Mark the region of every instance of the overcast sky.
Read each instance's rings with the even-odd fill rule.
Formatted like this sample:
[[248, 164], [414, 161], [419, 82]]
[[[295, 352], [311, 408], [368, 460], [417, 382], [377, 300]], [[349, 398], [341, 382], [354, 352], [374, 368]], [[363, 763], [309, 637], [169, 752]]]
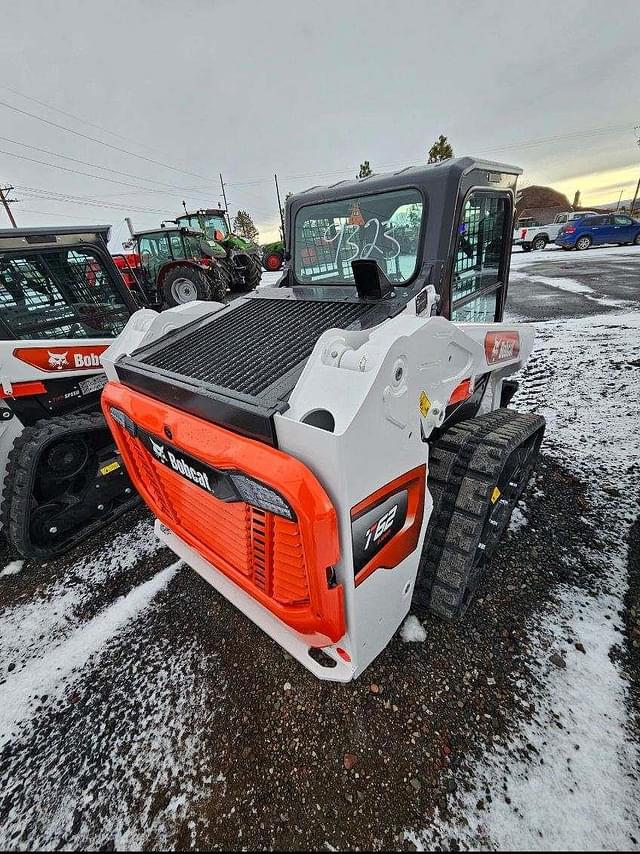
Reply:
[[[630, 197], [640, 172], [640, 154], [633, 127], [640, 124], [640, 0], [563, 0], [523, 2], [468, 0], [243, 0], [55, 0], [0, 0], [0, 182], [14, 184], [18, 225], [112, 222], [117, 242], [126, 236], [123, 218], [128, 214], [139, 229], [179, 214], [183, 198], [191, 208], [219, 202], [218, 172], [224, 173], [231, 212], [247, 208], [260, 229], [262, 240], [278, 236], [273, 173], [278, 172], [283, 193], [354, 176], [362, 159], [369, 159], [375, 172], [426, 160], [426, 151], [439, 133], [447, 134], [456, 154], [487, 156], [524, 167], [523, 184], [549, 183], [570, 196], [580, 188], [584, 205]], [[33, 160], [87, 173], [83, 176]]]

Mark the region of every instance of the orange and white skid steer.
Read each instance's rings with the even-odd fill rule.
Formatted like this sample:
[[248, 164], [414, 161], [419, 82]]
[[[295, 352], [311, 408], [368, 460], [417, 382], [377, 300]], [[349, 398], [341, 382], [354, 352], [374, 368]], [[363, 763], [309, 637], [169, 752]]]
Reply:
[[511, 378], [531, 355], [533, 327], [504, 322], [517, 168], [466, 158], [306, 191], [288, 199], [286, 210], [287, 264], [277, 287], [262, 289], [226, 305], [194, 302], [163, 313], [139, 311], [102, 358], [109, 380], [102, 397], [103, 410], [136, 487], [155, 514], [157, 536], [213, 586], [318, 677], [344, 682], [358, 676], [388, 644], [412, 606], [454, 619], [465, 612], [491, 554], [532, 471], [544, 429], [544, 420], [505, 408], [517, 387]]
[[12, 545], [26, 558], [47, 559], [63, 553], [138, 501], [100, 410], [100, 395], [106, 380], [101, 363], [102, 353], [124, 327], [136, 307], [107, 249], [110, 226], [80, 226], [0, 230], [0, 441], [1, 527]]

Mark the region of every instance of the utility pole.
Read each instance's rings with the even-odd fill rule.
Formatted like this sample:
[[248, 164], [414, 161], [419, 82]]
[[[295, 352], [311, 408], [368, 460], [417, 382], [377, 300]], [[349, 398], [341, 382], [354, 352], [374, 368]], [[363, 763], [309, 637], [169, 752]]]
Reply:
[[231, 232], [231, 226], [228, 207], [225, 190], [225, 185], [223, 180], [222, 173], [219, 173], [220, 180], [226, 215], [229, 232]]
[[8, 198], [6, 195], [14, 189], [12, 186], [0, 187], [0, 202], [4, 206], [5, 210], [13, 228], [17, 228], [17, 224], [10, 207], [10, 203], [14, 203], [18, 200]]
[[[632, 203], [631, 204], [629, 214], [633, 216], [635, 208], [636, 201], [640, 193], [640, 177], [639, 179], [636, 188]], [[637, 136], [637, 143], [640, 148], [640, 125], [635, 127], [635, 131]]]
[[284, 218], [279, 189], [278, 183], [277, 174], [274, 174], [275, 187], [276, 189], [278, 206], [280, 215], [281, 225], [281, 229], [283, 245], [286, 252], [286, 246], [285, 231]]

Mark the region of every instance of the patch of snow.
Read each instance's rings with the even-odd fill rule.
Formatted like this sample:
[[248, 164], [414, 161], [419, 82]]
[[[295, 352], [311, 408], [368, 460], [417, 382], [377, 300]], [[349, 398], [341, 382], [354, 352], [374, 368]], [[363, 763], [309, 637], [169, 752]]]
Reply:
[[580, 295], [587, 299], [594, 301], [601, 305], [621, 308], [627, 305], [627, 302], [618, 300], [619, 301], [609, 299], [603, 296], [599, 296], [592, 288], [574, 279], [559, 277], [550, 277], [528, 272], [514, 271], [510, 274], [510, 278], [515, 281], [520, 280], [526, 280], [564, 291]]
[[405, 620], [401, 628], [401, 638], [406, 643], [423, 643], [426, 639], [426, 631], [415, 615], [409, 615]]
[[573, 251], [569, 253], [558, 246], [549, 246], [542, 252], [533, 252], [513, 251], [511, 258], [511, 270], [533, 265], [538, 261], [566, 263], [570, 261], [572, 266], [576, 263], [596, 263], [600, 260], [618, 259], [622, 257], [638, 258], [638, 247], [621, 247], [615, 246], [597, 247], [584, 251]]
[[25, 560], [14, 560], [5, 566], [0, 573], [0, 577], [14, 575], [19, 573], [22, 569], [24, 565]]
[[511, 532], [515, 532], [528, 525], [528, 519], [524, 511], [526, 508], [522, 502], [521, 506], [514, 507], [508, 529]]
[[584, 294], [593, 294], [593, 289], [588, 286], [581, 283], [574, 279], [558, 277], [549, 277], [532, 273], [516, 271], [511, 274], [510, 278], [515, 280], [522, 279], [527, 279], [556, 288], [573, 293]]
[[[198, 802], [216, 803], [225, 795], [227, 766], [222, 764], [216, 739], [228, 718], [226, 670], [221, 668], [218, 653], [204, 648], [190, 615], [176, 609], [175, 595], [157, 597], [149, 585], [135, 596], [141, 608], [79, 668], [65, 676], [67, 691], [52, 707], [49, 699], [20, 730], [2, 755], [0, 780], [6, 820], [0, 825], [0, 846], [12, 850], [168, 850], [195, 849], [197, 834], [202, 835], [206, 822]], [[161, 574], [151, 581], [168, 580]]]
[[0, 707], [0, 748], [15, 737], [17, 728], [30, 719], [35, 713], [43, 696], [50, 702], [63, 694], [70, 679], [95, 656], [99, 654], [101, 648], [128, 623], [136, 618], [140, 612], [172, 579], [180, 563], [179, 560], [120, 598], [33, 663], [21, 670], [8, 673], [3, 688], [3, 701]]
[[108, 550], [82, 559], [68, 568], [63, 577], [47, 587], [6, 609], [0, 616], [0, 659], [10, 662], [18, 657], [23, 662], [38, 655], [55, 641], [69, 634], [80, 622], [74, 614], [79, 605], [98, 593], [101, 586], [129, 571], [139, 561], [157, 552], [161, 547], [150, 522], [144, 521], [135, 526], [130, 532], [115, 537]]

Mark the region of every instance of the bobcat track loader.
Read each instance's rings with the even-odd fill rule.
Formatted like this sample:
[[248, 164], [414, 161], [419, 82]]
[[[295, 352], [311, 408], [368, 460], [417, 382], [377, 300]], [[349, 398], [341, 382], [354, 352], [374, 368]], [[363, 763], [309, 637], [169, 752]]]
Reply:
[[532, 351], [534, 332], [531, 326], [504, 322], [517, 168], [468, 158], [308, 190], [288, 199], [286, 209], [288, 260], [278, 287], [260, 290], [228, 304], [192, 303], [159, 315], [147, 309], [137, 313], [103, 358], [109, 380], [102, 397], [103, 409], [134, 484], [157, 517], [156, 533], [176, 554], [319, 678], [346, 681], [358, 676], [387, 645], [412, 606], [454, 620], [464, 613], [532, 470], [544, 430], [544, 419], [505, 408], [517, 387], [511, 376], [523, 366]]
[[137, 306], [107, 251], [110, 225], [0, 230], [0, 480], [2, 495], [0, 521], [6, 537], [25, 558], [50, 559], [64, 552], [138, 502], [100, 409], [100, 395], [106, 380], [101, 363], [102, 353], [123, 328]]

